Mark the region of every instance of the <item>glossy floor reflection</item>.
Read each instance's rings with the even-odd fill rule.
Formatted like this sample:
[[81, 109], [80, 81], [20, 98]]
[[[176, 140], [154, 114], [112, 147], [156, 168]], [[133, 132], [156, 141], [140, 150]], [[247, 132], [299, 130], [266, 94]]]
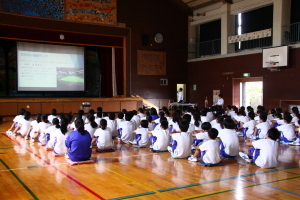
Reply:
[[[189, 162], [185, 159], [172, 159], [169, 153], [151, 153], [148, 148], [134, 148], [130, 145], [119, 144], [115, 141], [115, 152], [101, 153], [93, 152], [92, 157], [97, 163], [72, 166], [68, 165], [65, 158], [53, 156], [51, 151], [45, 151], [42, 147], [25, 140], [19, 136], [8, 136], [4, 133], [11, 123], [0, 124], [0, 199], [66, 199], [183, 199], [295, 199], [300, 198], [300, 146], [280, 145], [279, 166], [274, 169], [262, 169], [253, 164], [247, 164], [241, 158], [223, 161], [226, 165], [218, 167], [202, 167], [199, 163]], [[241, 137], [240, 144], [240, 150], [246, 150]]]

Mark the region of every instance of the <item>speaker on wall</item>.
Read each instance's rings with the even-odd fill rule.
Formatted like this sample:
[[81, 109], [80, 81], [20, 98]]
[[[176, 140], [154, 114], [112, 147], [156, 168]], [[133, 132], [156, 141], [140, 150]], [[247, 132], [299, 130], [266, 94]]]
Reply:
[[147, 46], [148, 44], [148, 38], [149, 38], [148, 34], [143, 34], [142, 37], [142, 44], [143, 46]]

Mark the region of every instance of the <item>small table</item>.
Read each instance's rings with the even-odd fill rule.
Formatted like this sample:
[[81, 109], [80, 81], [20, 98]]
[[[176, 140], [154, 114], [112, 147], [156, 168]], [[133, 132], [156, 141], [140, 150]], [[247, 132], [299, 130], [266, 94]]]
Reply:
[[195, 108], [197, 105], [197, 103], [181, 103], [176, 102], [172, 103], [168, 103], [169, 110], [170, 109], [171, 109], [175, 106], [181, 106], [184, 107], [182, 106], [187, 106]]

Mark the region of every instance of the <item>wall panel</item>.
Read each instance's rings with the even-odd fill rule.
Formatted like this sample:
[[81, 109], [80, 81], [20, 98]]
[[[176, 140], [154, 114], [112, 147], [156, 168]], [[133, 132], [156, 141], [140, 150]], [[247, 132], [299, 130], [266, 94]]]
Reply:
[[41, 103], [34, 103], [31, 102], [27, 103], [18, 103], [18, 110], [22, 109], [23, 108], [27, 110], [25, 111], [29, 111], [32, 114], [37, 114], [42, 113], [41, 108]]

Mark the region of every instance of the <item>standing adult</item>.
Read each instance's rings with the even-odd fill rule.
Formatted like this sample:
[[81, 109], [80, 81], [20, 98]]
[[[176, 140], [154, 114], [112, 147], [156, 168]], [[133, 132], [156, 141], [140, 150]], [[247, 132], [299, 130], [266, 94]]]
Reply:
[[177, 90], [177, 101], [178, 103], [182, 103], [183, 101], [183, 91], [182, 93], [183, 89], [182, 88], [179, 88], [178, 92]]
[[219, 94], [218, 97], [218, 101], [216, 103], [217, 106], [221, 106], [222, 108], [224, 105], [224, 99], [222, 98], [222, 94]]

